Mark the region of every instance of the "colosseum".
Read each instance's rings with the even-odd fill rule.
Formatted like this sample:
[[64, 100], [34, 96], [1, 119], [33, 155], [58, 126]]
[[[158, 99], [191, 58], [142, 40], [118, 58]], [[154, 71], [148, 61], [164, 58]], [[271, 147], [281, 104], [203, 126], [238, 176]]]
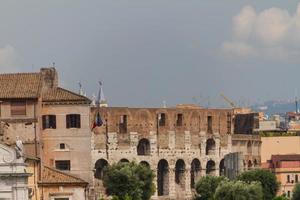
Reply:
[[[226, 165], [225, 156], [231, 153], [238, 152], [243, 155], [241, 162], [242, 170], [254, 167], [260, 164], [260, 148], [261, 142], [259, 136], [254, 134], [255, 126], [255, 115], [249, 111], [245, 112], [237, 109], [211, 109], [190, 105], [180, 105], [173, 108], [138, 108], [116, 107], [104, 107], [100, 108], [100, 116], [104, 123], [103, 126], [95, 128], [92, 138], [92, 161], [94, 169], [94, 181], [93, 179], [94, 191], [97, 194], [103, 194], [104, 189], [101, 180], [103, 176], [103, 168], [108, 165], [118, 162], [126, 162], [133, 161], [147, 165], [156, 173], [155, 181], [156, 189], [153, 199], [191, 199], [193, 195], [193, 191], [194, 185], [198, 178], [207, 174], [217, 176], [222, 175], [226, 175]], [[92, 117], [97, 113], [97, 108], [93, 108], [91, 113]]]

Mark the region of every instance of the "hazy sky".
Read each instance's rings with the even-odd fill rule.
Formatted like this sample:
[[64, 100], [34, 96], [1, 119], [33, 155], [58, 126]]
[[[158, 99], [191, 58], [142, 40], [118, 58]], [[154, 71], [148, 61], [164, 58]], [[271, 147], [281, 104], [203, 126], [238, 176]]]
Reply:
[[237, 0], [111, 0], [78, 1], [74, 0], [51, 0], [46, 1], [34, 0], [19, 1], [13, 0], [2, 0], [0, 6], [0, 72], [17, 72], [38, 71], [40, 67], [50, 66], [54, 61], [59, 73], [61, 85], [72, 90], [78, 91], [78, 81], [81, 81], [89, 96], [98, 91], [97, 80], [104, 81], [104, 92], [111, 106], [161, 106], [164, 99], [170, 105], [197, 101], [204, 105], [219, 106], [228, 105], [218, 96], [222, 92], [235, 101], [243, 103], [273, 99], [292, 99], [296, 89], [300, 90], [300, 39], [300, 10], [299, 1], [265, 0], [247, 1]]

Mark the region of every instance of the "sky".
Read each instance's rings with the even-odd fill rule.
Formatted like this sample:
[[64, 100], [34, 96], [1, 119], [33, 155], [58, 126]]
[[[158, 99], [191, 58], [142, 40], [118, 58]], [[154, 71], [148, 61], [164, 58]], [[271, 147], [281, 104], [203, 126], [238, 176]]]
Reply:
[[86, 1], [72, 0], [50, 0], [46, 1], [32, 0], [21, 1], [13, 0], [2, 0], [0, 8], [0, 73], [39, 71], [41, 67], [55, 66], [59, 74], [60, 85], [75, 92], [79, 90], [78, 82], [80, 82], [89, 97], [97, 93], [99, 79], [103, 82], [105, 96], [110, 106], [153, 107], [162, 106], [164, 100], [169, 107], [181, 103], [196, 103], [202, 106], [218, 107], [229, 106], [219, 95], [223, 93], [239, 105], [247, 105], [274, 99], [294, 99], [295, 91], [300, 90], [299, 77], [300, 71], [300, 2], [292, 0], [287, 1], [277, 0], [228, 0], [224, 1], [212, 0], [93, 0]]

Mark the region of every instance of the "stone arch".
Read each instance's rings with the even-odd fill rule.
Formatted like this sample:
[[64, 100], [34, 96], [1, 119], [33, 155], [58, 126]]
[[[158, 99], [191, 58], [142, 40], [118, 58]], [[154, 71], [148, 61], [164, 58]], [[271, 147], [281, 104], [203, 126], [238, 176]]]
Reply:
[[140, 164], [141, 165], [145, 166], [150, 168], [150, 164], [146, 161], [141, 161]]
[[221, 176], [225, 176], [226, 172], [225, 164], [225, 160], [223, 158], [220, 162], [219, 167], [219, 175]]
[[247, 154], [250, 155], [252, 154], [252, 146], [251, 141], [248, 141], [247, 144]]
[[195, 158], [195, 160], [194, 158], [191, 164], [191, 172], [190, 170], [191, 176], [191, 188], [194, 188], [196, 182], [199, 178], [201, 174], [201, 164], [199, 160], [200, 159]]
[[212, 138], [208, 139], [207, 138], [206, 145], [206, 155], [214, 155], [216, 150], [216, 144], [214, 139]]
[[164, 196], [169, 194], [169, 166], [168, 162], [164, 159], [163, 159], [158, 162], [157, 171], [157, 190], [158, 196]]
[[216, 166], [214, 161], [213, 160], [209, 160], [207, 163], [206, 168], [206, 174], [209, 175], [215, 175], [216, 173], [215, 174], [216, 168]]
[[254, 163], [253, 161], [254, 167], [256, 167], [258, 166], [258, 162], [257, 159], [254, 159]]
[[251, 160], [248, 160], [248, 165], [247, 163], [248, 169], [251, 169], [253, 165], [253, 164]]
[[176, 184], [177, 184], [183, 189], [185, 189], [185, 168], [186, 168], [184, 160], [180, 159], [178, 160], [177, 161], [175, 165], [175, 180]]
[[129, 163], [129, 160], [125, 158], [123, 158], [118, 162], [121, 163]]
[[103, 179], [104, 173], [104, 168], [108, 166], [108, 162], [104, 159], [101, 159], [97, 160], [95, 164], [95, 169], [94, 167], [95, 171], [94, 176], [96, 179], [101, 179], [99, 180]]
[[144, 138], [140, 140], [139, 141], [137, 148], [137, 155], [150, 155], [150, 141], [148, 139]]

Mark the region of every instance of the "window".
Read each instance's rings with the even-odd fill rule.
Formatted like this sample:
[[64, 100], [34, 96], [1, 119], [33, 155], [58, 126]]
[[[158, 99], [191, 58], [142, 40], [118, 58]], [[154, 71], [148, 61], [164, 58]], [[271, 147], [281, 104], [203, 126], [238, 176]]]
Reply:
[[176, 125], [178, 126], [182, 126], [183, 122], [183, 114], [177, 114], [177, 118]]
[[56, 116], [54, 115], [43, 115], [42, 117], [43, 129], [56, 129]]
[[121, 117], [120, 115], [119, 128], [119, 132], [122, 133], [127, 133], [127, 115], [122, 115]]
[[287, 197], [291, 197], [290, 191], [287, 192]]
[[60, 143], [60, 149], [65, 149], [65, 143]]
[[207, 119], [207, 131], [208, 133], [212, 133], [212, 116], [208, 116]]
[[232, 118], [230, 113], [227, 113], [227, 134], [230, 134], [231, 132], [231, 124]]
[[59, 160], [55, 161], [55, 168], [59, 170], [70, 170], [70, 160]]
[[166, 117], [165, 113], [160, 113], [158, 116], [159, 127], [160, 126], [165, 126], [166, 122]]
[[66, 127], [69, 128], [79, 128], [81, 127], [80, 116], [79, 114], [70, 114], [66, 116]]
[[11, 115], [14, 116], [20, 116], [24, 115], [22, 116], [26, 115], [26, 101], [14, 101], [12, 102], [11, 103]]
[[287, 175], [287, 183], [290, 183], [290, 175]]
[[54, 198], [54, 200], [69, 200], [69, 198]]
[[298, 175], [295, 175], [295, 182], [298, 183], [299, 182], [298, 179]]

